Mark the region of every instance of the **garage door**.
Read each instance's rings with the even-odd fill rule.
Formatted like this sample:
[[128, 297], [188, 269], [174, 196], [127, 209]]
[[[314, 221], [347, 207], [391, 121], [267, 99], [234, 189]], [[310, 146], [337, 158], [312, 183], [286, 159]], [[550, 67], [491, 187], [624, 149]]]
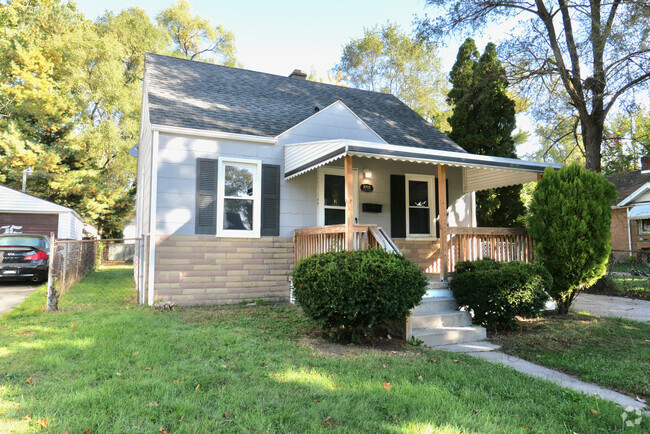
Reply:
[[58, 214], [35, 214], [13, 213], [0, 213], [0, 234], [7, 233], [21, 233], [40, 234], [49, 236], [51, 232], [55, 232], [55, 237], [58, 237]]

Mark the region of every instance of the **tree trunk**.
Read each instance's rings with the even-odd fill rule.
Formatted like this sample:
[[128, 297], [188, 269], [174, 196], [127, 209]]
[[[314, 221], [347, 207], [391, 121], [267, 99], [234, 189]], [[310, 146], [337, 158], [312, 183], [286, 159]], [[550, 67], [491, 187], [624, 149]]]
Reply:
[[586, 119], [582, 118], [581, 122], [582, 138], [585, 151], [586, 161], [586, 168], [591, 171], [597, 172], [601, 172], [601, 149], [603, 133], [603, 122], [594, 121], [590, 116]]

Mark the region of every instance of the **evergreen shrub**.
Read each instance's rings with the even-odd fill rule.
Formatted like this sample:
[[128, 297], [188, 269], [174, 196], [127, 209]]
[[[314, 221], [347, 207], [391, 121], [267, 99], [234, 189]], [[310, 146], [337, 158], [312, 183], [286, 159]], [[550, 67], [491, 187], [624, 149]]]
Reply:
[[426, 291], [428, 280], [416, 265], [403, 256], [377, 249], [354, 251], [332, 252], [313, 255], [300, 261], [295, 267], [292, 280], [296, 302], [315, 323], [338, 340], [347, 341], [358, 339], [373, 326], [389, 321], [401, 321], [406, 318], [410, 310], [420, 302]]
[[474, 315], [473, 320], [475, 324], [482, 325], [492, 330], [501, 330], [512, 329], [516, 327], [516, 317], [534, 317], [539, 315], [544, 308], [548, 297], [547, 292], [552, 286], [552, 277], [544, 267], [538, 264], [530, 264], [517, 261], [507, 262], [498, 262], [488, 259], [483, 260], [459, 262], [456, 266], [454, 275], [450, 282], [450, 286], [459, 305], [464, 306], [473, 311]]
[[605, 274], [611, 249], [611, 207], [617, 196], [616, 187], [599, 173], [591, 172], [575, 163], [556, 171], [550, 167], [545, 170], [543, 177], [537, 184], [531, 202], [527, 219], [528, 231], [536, 243], [535, 258], [549, 271], [553, 278], [553, 287], [549, 295], [555, 300], [560, 313], [566, 314], [579, 291], [589, 287]]

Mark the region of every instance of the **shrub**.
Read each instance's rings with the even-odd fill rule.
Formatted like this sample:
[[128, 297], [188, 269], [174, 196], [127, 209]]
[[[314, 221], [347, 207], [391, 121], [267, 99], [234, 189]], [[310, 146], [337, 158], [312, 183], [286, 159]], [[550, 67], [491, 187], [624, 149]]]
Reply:
[[605, 273], [611, 249], [610, 239], [611, 207], [617, 196], [615, 186], [600, 174], [591, 172], [574, 163], [557, 171], [547, 167], [542, 178], [538, 183], [534, 191], [527, 220], [529, 233], [536, 243], [536, 258], [549, 271], [553, 278], [553, 287], [549, 294], [556, 301], [559, 313], [567, 314], [572, 302], [579, 291], [592, 285]]
[[529, 317], [538, 316], [549, 298], [545, 291], [552, 287], [552, 278], [546, 269], [538, 264], [529, 264], [517, 261], [509, 262], [499, 262], [488, 260], [458, 262], [456, 266], [454, 275], [450, 283], [451, 288], [460, 306], [465, 306], [474, 311], [473, 322], [495, 330], [500, 329], [513, 329], [516, 325], [516, 316]]
[[371, 326], [388, 321], [400, 321], [406, 318], [410, 310], [420, 302], [426, 291], [428, 282], [417, 266], [403, 256], [377, 249], [357, 251], [332, 252], [313, 255], [298, 262], [293, 274], [293, 282], [295, 299], [305, 312], [319, 327], [331, 332], [337, 339], [347, 341], [357, 338]]

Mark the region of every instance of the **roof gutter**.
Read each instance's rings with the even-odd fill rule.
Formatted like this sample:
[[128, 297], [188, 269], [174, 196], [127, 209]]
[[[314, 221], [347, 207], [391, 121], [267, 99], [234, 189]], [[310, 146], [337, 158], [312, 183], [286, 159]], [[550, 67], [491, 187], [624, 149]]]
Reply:
[[210, 138], [230, 140], [252, 142], [263, 144], [268, 144], [273, 145], [277, 143], [277, 138], [273, 137], [234, 133], [230, 133], [212, 130], [207, 130], [181, 127], [161, 125], [159, 124], [151, 124], [152, 130], [161, 133], [173, 134], [191, 136], [205, 138]]

